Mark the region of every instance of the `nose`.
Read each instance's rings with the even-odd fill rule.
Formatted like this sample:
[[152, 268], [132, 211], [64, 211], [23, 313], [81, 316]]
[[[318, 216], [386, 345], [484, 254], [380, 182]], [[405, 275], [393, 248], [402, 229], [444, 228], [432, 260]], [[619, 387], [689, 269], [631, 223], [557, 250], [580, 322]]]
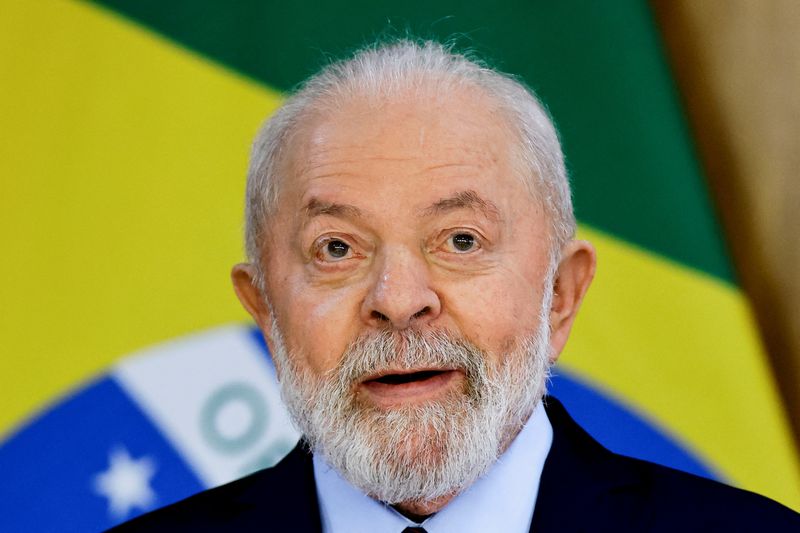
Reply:
[[387, 251], [378, 267], [375, 277], [363, 302], [361, 312], [363, 321], [370, 326], [397, 329], [405, 329], [411, 326], [428, 323], [436, 319], [441, 311], [441, 299], [432, 286], [427, 263], [425, 259], [406, 249]]

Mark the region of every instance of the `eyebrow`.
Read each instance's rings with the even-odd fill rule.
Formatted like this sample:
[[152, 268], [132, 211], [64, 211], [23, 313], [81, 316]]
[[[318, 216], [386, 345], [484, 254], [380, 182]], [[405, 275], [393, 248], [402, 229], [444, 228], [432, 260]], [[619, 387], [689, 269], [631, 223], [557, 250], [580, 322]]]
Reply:
[[480, 212], [489, 219], [496, 220], [500, 220], [500, 211], [494, 203], [481, 197], [475, 190], [467, 190], [461, 191], [449, 197], [438, 200], [433, 204], [422, 211], [422, 216], [427, 217], [444, 214], [457, 210], [464, 209], [469, 209]]
[[308, 203], [304, 206], [303, 210], [307, 218], [311, 218], [324, 215], [348, 218], [363, 218], [363, 212], [358, 208], [348, 204], [344, 204], [322, 201], [316, 198], [311, 198]]

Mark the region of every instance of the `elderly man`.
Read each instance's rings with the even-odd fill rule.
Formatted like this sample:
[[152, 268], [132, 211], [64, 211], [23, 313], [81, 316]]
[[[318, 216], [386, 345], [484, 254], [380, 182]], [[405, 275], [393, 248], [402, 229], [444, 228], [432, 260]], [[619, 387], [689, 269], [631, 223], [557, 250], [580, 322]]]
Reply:
[[130, 522], [123, 530], [380, 532], [615, 531], [800, 530], [799, 516], [765, 498], [606, 451], [578, 427], [554, 398], [543, 398], [548, 370], [562, 350], [596, 267], [593, 246], [573, 238], [575, 229], [567, 177], [556, 131], [538, 100], [520, 83], [433, 43], [398, 42], [366, 49], [312, 77], [265, 125], [255, 143], [248, 176], [246, 241], [250, 263], [235, 266], [232, 275], [237, 295], [263, 331], [273, 355], [284, 400], [304, 440], [277, 466]]

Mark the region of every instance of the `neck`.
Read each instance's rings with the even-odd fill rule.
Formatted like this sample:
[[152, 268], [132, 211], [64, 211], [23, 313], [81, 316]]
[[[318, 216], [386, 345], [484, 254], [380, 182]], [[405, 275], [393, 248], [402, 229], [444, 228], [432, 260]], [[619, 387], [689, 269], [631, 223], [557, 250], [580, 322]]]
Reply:
[[446, 506], [458, 493], [453, 493], [432, 500], [422, 501], [401, 502], [393, 506], [400, 513], [417, 523], [422, 523], [425, 519], [434, 514]]

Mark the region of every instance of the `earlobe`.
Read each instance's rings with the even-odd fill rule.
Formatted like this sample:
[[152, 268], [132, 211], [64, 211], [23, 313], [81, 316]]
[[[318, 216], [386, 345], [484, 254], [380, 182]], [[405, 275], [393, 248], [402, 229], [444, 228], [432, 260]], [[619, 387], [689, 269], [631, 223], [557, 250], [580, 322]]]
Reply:
[[558, 358], [567, 340], [579, 308], [595, 274], [596, 266], [596, 253], [592, 245], [588, 241], [574, 240], [566, 245], [562, 251], [562, 257], [554, 282], [554, 292], [550, 315], [552, 359], [553, 362]]
[[232, 268], [231, 277], [236, 295], [243, 306], [253, 318], [263, 332], [269, 332], [272, 320], [271, 311], [256, 281], [257, 272], [255, 266], [249, 263], [239, 263]]

